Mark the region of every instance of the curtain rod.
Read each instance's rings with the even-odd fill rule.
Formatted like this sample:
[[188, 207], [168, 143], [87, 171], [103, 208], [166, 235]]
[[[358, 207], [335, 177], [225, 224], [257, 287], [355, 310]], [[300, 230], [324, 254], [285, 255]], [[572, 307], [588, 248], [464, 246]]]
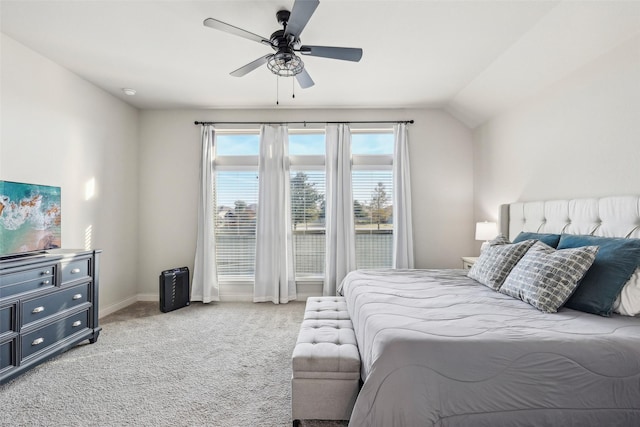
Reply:
[[214, 125], [218, 124], [229, 125], [255, 125], [270, 124], [277, 125], [298, 124], [302, 124], [305, 126], [308, 124], [394, 124], [394, 123], [398, 124], [402, 123], [407, 124], [413, 124], [415, 120], [402, 120], [398, 121], [301, 121], [279, 122], [253, 122], [233, 121], [223, 122], [225, 121], [217, 122], [205, 122], [195, 121], [194, 125]]

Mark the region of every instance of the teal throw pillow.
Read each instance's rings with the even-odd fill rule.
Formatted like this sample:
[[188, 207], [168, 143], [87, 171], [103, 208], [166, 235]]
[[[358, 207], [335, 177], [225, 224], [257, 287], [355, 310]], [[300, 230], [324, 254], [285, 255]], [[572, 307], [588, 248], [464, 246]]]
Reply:
[[513, 243], [517, 243], [521, 241], [530, 240], [532, 239], [540, 241], [553, 248], [557, 248], [561, 236], [558, 234], [541, 233], [527, 232], [522, 232], [514, 239]]
[[584, 246], [599, 246], [599, 250], [592, 266], [587, 272], [574, 293], [566, 303], [566, 307], [603, 316], [609, 316], [612, 312], [614, 303], [623, 287], [640, 264], [640, 239], [626, 238], [611, 238], [591, 236], [563, 234], [558, 245], [558, 249], [573, 248]]

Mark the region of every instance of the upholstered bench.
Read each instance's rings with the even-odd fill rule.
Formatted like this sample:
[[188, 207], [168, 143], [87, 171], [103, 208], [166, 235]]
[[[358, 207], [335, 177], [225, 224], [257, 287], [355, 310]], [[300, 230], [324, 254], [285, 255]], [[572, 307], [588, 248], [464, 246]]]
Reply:
[[292, 357], [292, 418], [295, 427], [301, 419], [349, 420], [360, 386], [360, 359], [352, 323], [349, 317], [343, 297], [312, 297], [307, 300], [304, 318]]

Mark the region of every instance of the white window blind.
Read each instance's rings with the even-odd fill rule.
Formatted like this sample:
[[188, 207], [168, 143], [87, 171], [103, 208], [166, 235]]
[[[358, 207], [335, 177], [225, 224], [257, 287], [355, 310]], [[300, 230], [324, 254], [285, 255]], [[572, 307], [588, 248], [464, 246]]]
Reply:
[[294, 168], [290, 170], [291, 193], [291, 212], [296, 278], [322, 277], [324, 273], [325, 251], [325, 235], [326, 231], [324, 211], [325, 189], [325, 172]]
[[354, 214], [356, 237], [356, 268], [383, 268], [392, 266], [393, 223], [392, 212], [392, 172], [384, 170], [354, 170], [352, 174], [352, 180], [354, 200]]

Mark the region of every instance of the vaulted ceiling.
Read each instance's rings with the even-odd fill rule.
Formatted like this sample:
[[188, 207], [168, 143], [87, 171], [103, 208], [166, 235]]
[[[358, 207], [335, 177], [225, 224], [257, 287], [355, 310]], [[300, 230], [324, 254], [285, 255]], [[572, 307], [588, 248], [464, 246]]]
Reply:
[[[273, 108], [278, 94], [280, 106], [296, 108], [394, 108], [435, 107], [447, 109], [473, 126], [520, 102], [561, 79], [640, 32], [640, 1], [474, 1], [322, 0], [301, 36], [302, 44], [359, 47], [365, 52], [359, 63], [304, 56], [305, 66], [316, 85], [303, 91], [292, 78], [277, 78], [264, 66], [238, 79], [228, 73], [272, 51], [267, 46], [203, 26], [203, 20], [212, 17], [268, 38], [279, 26], [274, 15], [281, 9], [291, 9], [294, 0], [139, 1], [101, 0], [47, 1], [0, 0], [1, 32], [140, 109], [193, 108]], [[123, 94], [121, 88], [134, 88], [138, 93], [131, 98]]]

